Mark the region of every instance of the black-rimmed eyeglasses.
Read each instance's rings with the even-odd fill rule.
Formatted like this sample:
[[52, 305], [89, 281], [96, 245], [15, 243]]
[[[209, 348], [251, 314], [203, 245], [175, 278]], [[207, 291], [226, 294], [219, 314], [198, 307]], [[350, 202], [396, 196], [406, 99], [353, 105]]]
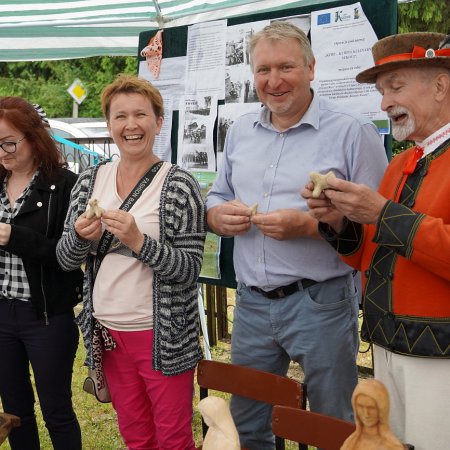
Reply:
[[1, 143], [0, 146], [0, 147], [4, 152], [8, 153], [12, 153], [16, 152], [17, 148], [17, 144], [18, 144], [25, 139], [25, 135], [24, 137], [16, 142], [9, 142], [9, 141]]

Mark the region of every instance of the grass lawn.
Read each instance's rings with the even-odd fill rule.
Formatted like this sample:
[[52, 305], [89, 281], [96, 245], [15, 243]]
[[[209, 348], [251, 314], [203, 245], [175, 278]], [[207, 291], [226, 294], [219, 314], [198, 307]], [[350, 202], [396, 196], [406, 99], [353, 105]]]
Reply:
[[[84, 392], [82, 387], [87, 371], [83, 364], [85, 353], [81, 338], [74, 367], [73, 381], [72, 385], [74, 408], [81, 426], [84, 450], [125, 450], [126, 448], [120, 435], [118, 429], [115, 412], [111, 405], [98, 402], [94, 397]], [[200, 399], [197, 385], [194, 400], [194, 409], [193, 428], [196, 445], [200, 445], [202, 441], [201, 422], [200, 414], [195, 407]], [[52, 450], [51, 442], [43, 421], [38, 402], [37, 403], [36, 412], [38, 421], [42, 450]], [[228, 362], [230, 358], [230, 343], [219, 342], [217, 346], [211, 349], [212, 359]], [[299, 381], [303, 381], [303, 374], [298, 365], [292, 363], [288, 375]], [[358, 365], [367, 367], [371, 367], [371, 352], [359, 354]], [[228, 290], [229, 313], [232, 322], [234, 300], [234, 290]], [[293, 443], [286, 443], [286, 450], [298, 449], [298, 445]], [[217, 395], [229, 400], [229, 395], [212, 391], [210, 395]], [[7, 441], [1, 446], [2, 450], [11, 450]], [[366, 350], [368, 346], [362, 342], [360, 351]], [[2, 410], [0, 401], [0, 410]]]
[[[84, 348], [80, 342], [74, 367], [73, 384], [73, 396], [74, 408], [76, 412], [81, 426], [84, 450], [125, 450], [126, 448], [118, 431], [115, 412], [110, 404], [103, 404], [96, 401], [94, 397], [86, 393], [82, 389], [82, 385], [86, 375], [86, 368], [82, 366], [84, 358]], [[37, 401], [36, 414], [37, 414], [42, 450], [52, 450], [51, 442], [43, 421], [38, 402]], [[219, 346], [212, 349], [213, 359], [222, 360], [227, 360], [229, 355], [229, 344], [219, 342]], [[194, 407], [194, 413], [193, 426], [196, 445], [200, 445], [202, 441], [201, 424], [201, 420], [199, 412]], [[230, 397], [226, 394], [211, 391], [209, 395], [217, 395], [227, 399]], [[198, 404], [199, 398], [198, 389], [196, 385], [194, 405]], [[288, 443], [286, 447], [289, 450], [299, 449], [297, 445]], [[7, 441], [0, 447], [4, 450], [11, 450]]]
[[[99, 402], [92, 396], [86, 393], [81, 389], [86, 375], [86, 369], [83, 365], [85, 352], [81, 340], [79, 346], [75, 363], [74, 370], [72, 387], [74, 408], [81, 426], [83, 443], [83, 449], [88, 450], [121, 450], [126, 448], [120, 435], [118, 429], [115, 412], [110, 404], [103, 404]], [[37, 414], [42, 450], [52, 450], [51, 442], [43, 421], [41, 412], [37, 401], [36, 414]], [[196, 441], [201, 443], [201, 428], [200, 415], [196, 410], [194, 420], [194, 432], [197, 437]], [[11, 450], [7, 440], [1, 447], [2, 449]], [[196, 392], [195, 403], [198, 403], [198, 392]]]

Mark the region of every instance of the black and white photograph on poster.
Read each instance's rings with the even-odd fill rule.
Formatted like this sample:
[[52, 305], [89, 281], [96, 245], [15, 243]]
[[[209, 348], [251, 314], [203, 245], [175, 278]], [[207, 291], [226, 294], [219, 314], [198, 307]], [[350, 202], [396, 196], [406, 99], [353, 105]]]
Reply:
[[197, 119], [193, 120], [186, 120], [184, 124], [183, 143], [194, 144], [205, 144], [206, 138], [206, 134], [207, 127], [205, 123], [204, 124], [202, 120]]
[[231, 67], [227, 68], [225, 78], [225, 102], [228, 103], [260, 103], [259, 102], [254, 81], [254, 77], [249, 67], [247, 66], [243, 66], [239, 67]]
[[251, 22], [227, 27], [225, 62], [226, 67], [238, 65], [250, 65], [249, 44], [250, 40], [255, 33], [271, 22], [267, 20], [268, 21]]
[[225, 103], [239, 103], [243, 102], [243, 91], [244, 83], [241, 76], [241, 71], [231, 70], [230, 68], [226, 71], [225, 80]]
[[199, 97], [192, 99], [186, 100], [186, 117], [188, 118], [192, 116], [192, 115], [196, 115], [209, 116], [210, 114], [212, 95], [206, 95], [208, 96]]
[[244, 85], [243, 103], [258, 103], [260, 102], [256, 91], [256, 87], [254, 82], [254, 78], [252, 74], [249, 75], [249, 76], [245, 78]]
[[226, 135], [229, 129], [233, 122], [232, 118], [226, 117], [221, 117], [221, 108], [226, 105], [219, 105], [218, 130], [217, 128], [217, 152], [223, 152], [224, 148]]
[[207, 148], [204, 144], [199, 146], [185, 146], [185, 150], [182, 155], [182, 162], [181, 166], [188, 170], [208, 170], [208, 153]]
[[230, 66], [240, 64], [245, 64], [244, 56], [246, 52], [244, 48], [244, 31], [242, 28], [238, 28], [233, 34], [230, 38], [230, 33], [227, 33], [226, 50], [226, 66]]
[[261, 103], [250, 103], [245, 105], [239, 104], [231, 104], [219, 105], [218, 110], [217, 146], [217, 165], [219, 165], [222, 158], [225, 145], [226, 136], [231, 126], [238, 117], [244, 114], [252, 112], [258, 112], [261, 108]]
[[213, 137], [214, 125], [217, 115], [217, 95], [203, 95], [195, 97], [184, 97], [180, 102], [179, 109], [180, 113], [179, 118], [177, 164], [188, 170], [215, 170], [216, 164]]
[[259, 102], [253, 82], [253, 75], [250, 64], [249, 44], [250, 40], [254, 34], [270, 23], [268, 20], [248, 23], [227, 27], [227, 34], [225, 76], [225, 103], [248, 103]]
[[259, 103], [259, 99], [257, 94], [253, 75], [251, 71], [248, 67], [244, 66], [244, 67], [227, 68], [225, 79], [225, 103]]

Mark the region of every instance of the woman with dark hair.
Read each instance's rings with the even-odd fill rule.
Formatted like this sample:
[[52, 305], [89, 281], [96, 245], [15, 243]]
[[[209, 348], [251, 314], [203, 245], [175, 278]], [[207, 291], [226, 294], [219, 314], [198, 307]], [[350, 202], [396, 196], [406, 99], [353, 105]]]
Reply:
[[72, 188], [76, 181], [76, 175], [66, 169], [60, 153], [40, 116], [33, 106], [20, 97], [0, 97], [0, 353], [3, 363], [0, 372], [0, 395], [5, 412], [20, 417], [22, 426], [12, 429], [9, 439], [12, 450], [39, 450], [40, 444], [34, 409], [35, 398], [30, 376], [29, 364], [31, 365], [42, 412], [54, 449], [75, 450], [81, 449], [81, 432], [72, 404], [71, 382], [74, 360], [78, 344], [78, 330], [74, 320], [73, 308], [81, 299], [82, 273], [80, 269], [67, 272], [61, 271], [56, 258], [56, 245], [61, 235]]

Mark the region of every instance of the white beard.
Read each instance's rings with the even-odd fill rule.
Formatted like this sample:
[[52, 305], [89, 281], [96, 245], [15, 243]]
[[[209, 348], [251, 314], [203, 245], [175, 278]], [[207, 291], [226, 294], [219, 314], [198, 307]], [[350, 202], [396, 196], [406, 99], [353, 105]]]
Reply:
[[400, 141], [406, 140], [416, 129], [416, 125], [415, 120], [411, 113], [406, 108], [402, 108], [398, 107], [393, 109], [388, 113], [389, 117], [396, 116], [403, 114], [407, 114], [407, 119], [405, 123], [401, 125], [399, 125], [392, 121], [392, 133], [395, 140]]

